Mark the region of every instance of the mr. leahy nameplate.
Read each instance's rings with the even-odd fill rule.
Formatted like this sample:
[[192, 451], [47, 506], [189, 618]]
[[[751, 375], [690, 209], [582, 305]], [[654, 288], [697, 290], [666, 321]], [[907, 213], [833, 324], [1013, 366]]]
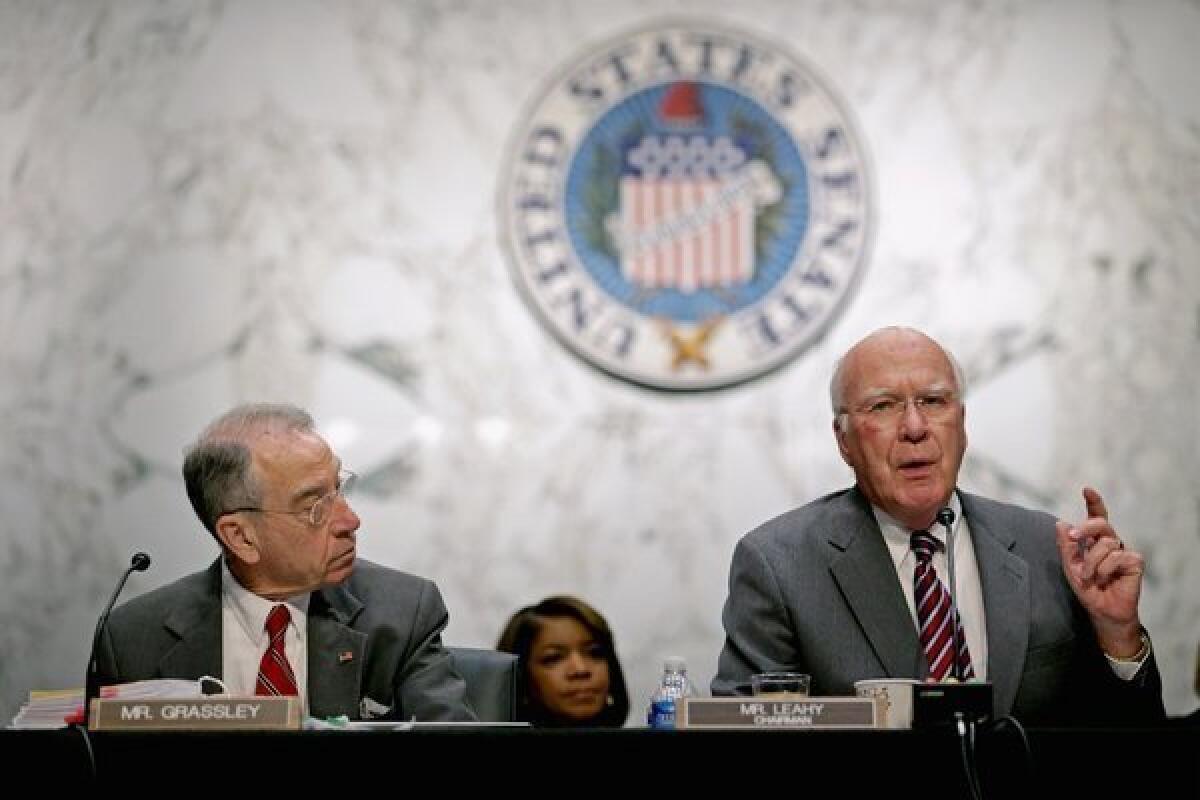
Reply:
[[752, 728], [757, 729], [850, 729], [883, 727], [883, 714], [876, 698], [846, 697], [795, 697], [772, 699], [766, 696], [747, 697], [685, 698], [677, 703], [676, 716], [676, 727], [682, 729]]
[[205, 697], [164, 699], [93, 699], [89, 730], [281, 730], [301, 728], [302, 717], [299, 699], [295, 697], [210, 695]]

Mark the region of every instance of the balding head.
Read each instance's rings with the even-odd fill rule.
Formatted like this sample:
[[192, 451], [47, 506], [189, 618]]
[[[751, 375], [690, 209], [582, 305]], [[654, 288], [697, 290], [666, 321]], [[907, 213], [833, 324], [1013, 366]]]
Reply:
[[210, 533], [214, 533], [216, 520], [224, 512], [233, 508], [258, 505], [261, 500], [252, 467], [252, 451], [255, 440], [266, 434], [292, 431], [313, 432], [315, 422], [307, 412], [293, 405], [257, 403], [240, 405], [224, 413], [208, 425], [193, 444], [186, 449], [183, 470], [186, 490], [195, 512]]
[[942, 352], [954, 376], [957, 394], [960, 399], [964, 397], [966, 392], [966, 380], [958, 361], [953, 355], [925, 333], [913, 328], [901, 326], [890, 326], [873, 331], [850, 348], [835, 364], [829, 387], [831, 409], [835, 419], [835, 424], [839, 424], [845, 411], [845, 376], [848, 364], [852, 361], [856, 352], [873, 343], [885, 342], [889, 340], [920, 340], [931, 344]]

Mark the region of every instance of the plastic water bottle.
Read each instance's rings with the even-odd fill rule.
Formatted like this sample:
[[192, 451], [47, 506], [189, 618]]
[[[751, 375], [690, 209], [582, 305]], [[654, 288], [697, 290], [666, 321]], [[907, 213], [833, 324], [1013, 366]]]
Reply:
[[676, 702], [680, 697], [697, 697], [697, 691], [688, 677], [685, 659], [676, 656], [665, 658], [662, 678], [652, 697], [647, 719], [650, 728], [659, 729], [674, 729], [676, 718]]

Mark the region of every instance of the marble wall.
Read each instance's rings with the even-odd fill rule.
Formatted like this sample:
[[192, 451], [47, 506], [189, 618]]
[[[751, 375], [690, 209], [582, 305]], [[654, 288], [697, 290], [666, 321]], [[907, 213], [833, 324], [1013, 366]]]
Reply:
[[[1083, 483], [1104, 490], [1118, 528], [1148, 559], [1141, 611], [1153, 634], [1171, 712], [1191, 711], [1200, 617], [1200, 435], [1196, 368], [1200, 347], [1200, 54], [1200, 4], [1195, 0], [1039, 2], [820, 2], [816, 0], [546, 2], [26, 2], [3, 0], [0, 18], [0, 716], [7, 721], [29, 688], [80, 685], [95, 616], [133, 550], [150, 551], [155, 565], [129, 582], [131, 596], [208, 563], [216, 549], [189, 512], [178, 475], [181, 448], [216, 412], [245, 399], [287, 399], [310, 407], [348, 465], [363, 473], [361, 553], [437, 580], [451, 610], [448, 642], [490, 647], [511, 610], [551, 592], [575, 592], [608, 614], [631, 682], [636, 722], [665, 655], [684, 655], [702, 686], [715, 670], [728, 561], [735, 541], [755, 524], [849, 481], [829, 431], [827, 380], [834, 358], [871, 328], [892, 323], [923, 327], [957, 351], [971, 378], [964, 487], [1079, 518]], [[856, 116], [873, 167], [877, 221], [871, 263], [856, 292], [824, 337], [788, 366], [758, 381], [711, 394], [665, 394], [624, 384], [582, 363], [551, 338], [516, 291], [499, 243], [495, 194], [507, 139], [539, 85], [598, 41], [664, 17], [696, 17], [774, 40], [818, 68]]]

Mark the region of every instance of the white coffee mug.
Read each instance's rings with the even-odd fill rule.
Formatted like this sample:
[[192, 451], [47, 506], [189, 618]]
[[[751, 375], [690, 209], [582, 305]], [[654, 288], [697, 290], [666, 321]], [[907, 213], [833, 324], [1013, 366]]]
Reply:
[[890, 678], [858, 680], [854, 685], [858, 697], [882, 697], [884, 701], [884, 727], [891, 729], [911, 729], [914, 686], [919, 682], [912, 679]]

